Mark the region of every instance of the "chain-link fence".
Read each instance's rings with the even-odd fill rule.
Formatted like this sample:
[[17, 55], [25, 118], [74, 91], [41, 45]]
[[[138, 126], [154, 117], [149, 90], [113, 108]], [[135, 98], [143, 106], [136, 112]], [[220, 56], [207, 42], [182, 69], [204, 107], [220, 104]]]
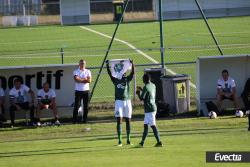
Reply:
[[[33, 65], [78, 63], [79, 59], [84, 59], [88, 62], [88, 67], [97, 67], [92, 69], [94, 80], [97, 75], [116, 24], [97, 24], [99, 25], [77, 26], [40, 26], [28, 28], [24, 27], [18, 28], [0, 28], [0, 66], [16, 66]], [[164, 21], [164, 48], [166, 68], [168, 73], [173, 75], [178, 74], [187, 74], [191, 76], [191, 81], [195, 86], [196, 80], [196, 66], [195, 62], [198, 56], [212, 56], [220, 54], [203, 20], [201, 19], [193, 19], [189, 20], [184, 20]], [[136, 80], [137, 84], [141, 84], [141, 78], [145, 67], [156, 67], [161, 63], [160, 50], [159, 22], [140, 22], [134, 23], [121, 24], [109, 55], [107, 59], [117, 59], [128, 58], [133, 59], [137, 67], [137, 75]], [[250, 17], [228, 17], [209, 19], [208, 21], [215, 35], [224, 54], [227, 55], [250, 54]], [[21, 3], [9, 7], [0, 3], [0, 15], [23, 15], [24, 9], [27, 14], [37, 15], [39, 20], [45, 21], [38, 21], [39, 24], [60, 23], [60, 14], [58, 1], [34, 4], [29, 4], [27, 0], [25, 4]], [[130, 14], [133, 21], [142, 19], [155, 20], [155, 1], [151, 0], [144, 1], [140, 0], [131, 0], [129, 6], [126, 17]], [[109, 14], [106, 21], [113, 21], [113, 2], [108, 0], [100, 1], [91, 1], [91, 14], [92, 20], [103, 22]], [[98, 84], [94, 97], [95, 101], [103, 101], [112, 99], [114, 94], [113, 89], [107, 89], [111, 84], [104, 68], [103, 73]], [[191, 96], [195, 97], [194, 85], [191, 89]], [[133, 89], [130, 94], [133, 95]], [[135, 18], [132, 17], [133, 13]]]
[[[34, 24], [23, 24], [26, 25], [40, 25], [61, 24], [60, 7], [60, 0], [0, 0], [0, 26], [4, 25], [9, 26], [14, 26], [8, 22], [18, 21], [15, 25], [22, 25], [20, 17], [24, 16], [28, 16], [32, 17], [30, 22]], [[199, 0], [200, 4], [203, 9], [206, 16], [210, 18], [215, 17], [242, 16], [250, 15], [250, 2], [245, 0], [239, 0], [236, 2], [233, 0], [227, 0], [219, 2], [216, 0]], [[162, 0], [163, 7], [162, 10], [164, 20], [186, 19], [201, 18], [201, 15], [195, 2], [195, 0]], [[130, 0], [124, 17], [124, 21], [128, 22], [143, 21], [147, 20], [150, 21], [154, 21], [158, 20], [159, 7], [158, 0]], [[90, 5], [89, 10], [90, 23], [109, 23], [114, 21], [114, 12], [115, 14], [114, 0], [89, 0]], [[71, 2], [73, 3], [68, 7], [71, 8], [79, 4], [76, 2]]]

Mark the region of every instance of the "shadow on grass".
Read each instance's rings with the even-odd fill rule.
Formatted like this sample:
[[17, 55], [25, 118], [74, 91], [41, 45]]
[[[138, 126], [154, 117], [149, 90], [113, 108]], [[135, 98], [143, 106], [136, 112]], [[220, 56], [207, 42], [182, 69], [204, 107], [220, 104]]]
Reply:
[[70, 148], [56, 149], [38, 150], [29, 151], [15, 152], [10, 152], [0, 153], [0, 159], [3, 158], [23, 157], [32, 156], [41, 156], [46, 155], [44, 156], [51, 155], [56, 155], [67, 154], [84, 153], [84, 152], [88, 153], [95, 152], [108, 151], [112, 150], [113, 151], [120, 150], [122, 149], [118, 147], [104, 146], [100, 146], [96, 147], [86, 147]]
[[[122, 149], [118, 147], [106, 146], [98, 146], [94, 147], [77, 147], [69, 148], [49, 149], [38, 150], [11, 152], [0, 152], [0, 158], [6, 158], [21, 157], [32, 156], [55, 155], [66, 154], [85, 153], [83, 152], [89, 153], [99, 151], [97, 152], [104, 151], [113, 151], [120, 150]], [[182, 130], [175, 130], [167, 131], [169, 130], [161, 131], [160, 130], [161, 136], [171, 136], [188, 135], [192, 135], [213, 134], [224, 133], [231, 132], [227, 130], [243, 129], [241, 128], [207, 128], [209, 129], [201, 128], [203, 129]], [[62, 139], [70, 139], [81, 138], [81, 141], [89, 141], [107, 140], [111, 140], [115, 139], [114, 135], [93, 135], [91, 136], [90, 136], [86, 139], [82, 140], [81, 135], [81, 137], [77, 137], [59, 138]], [[133, 133], [133, 134], [132, 138], [136, 138], [141, 136], [142, 133], [136, 132], [138, 133]], [[24, 140], [20, 141], [15, 141], [17, 142], [30, 141], [35, 141], [33, 140]], [[147, 136], [151, 137], [154, 135], [151, 133]], [[68, 143], [71, 143], [75, 141], [70, 140], [72, 141], [68, 141]], [[129, 149], [136, 148], [137, 147], [133, 147]], [[54, 139], [48, 139], [49, 140], [56, 140]], [[46, 140], [46, 139], [42, 139], [42, 140]]]
[[[61, 141], [56, 141], [56, 143], [69, 143], [83, 141], [94, 141], [107, 140], [111, 140], [116, 139], [116, 135], [115, 133], [113, 134], [93, 135], [83, 135], [66, 137], [50, 138], [45, 138], [35, 139], [25, 140], [1, 141], [0, 143], [28, 142], [41, 141], [60, 140], [68, 140], [70, 141], [65, 141], [59, 142]], [[190, 135], [209, 134], [224, 133], [229, 132], [232, 130], [240, 129], [244, 130], [243, 129], [242, 127], [234, 127], [236, 128], [228, 127], [222, 127], [220, 128], [205, 128], [191, 129], [171, 130], [160, 130], [160, 135], [163, 136], [171, 136], [186, 135]], [[141, 137], [140, 136], [142, 135], [142, 131], [140, 132], [133, 132], [131, 138]], [[151, 132], [148, 136], [152, 136]]]

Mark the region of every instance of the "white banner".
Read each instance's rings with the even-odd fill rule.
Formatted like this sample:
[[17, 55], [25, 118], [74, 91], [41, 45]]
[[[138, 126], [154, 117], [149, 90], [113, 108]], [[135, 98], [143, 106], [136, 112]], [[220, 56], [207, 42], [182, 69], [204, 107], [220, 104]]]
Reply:
[[73, 70], [74, 70], [79, 67], [76, 65], [54, 65], [46, 66], [42, 66], [17, 67], [12, 67], [0, 68], [0, 82], [2, 83], [2, 87], [5, 91], [6, 99], [6, 108], [8, 105], [8, 97], [9, 91], [13, 86], [13, 82], [15, 78], [20, 78], [22, 82], [32, 89], [36, 95], [38, 90], [42, 88], [42, 84], [47, 81], [51, 86], [51, 88], [55, 90], [57, 97], [56, 96], [56, 101], [58, 106], [68, 106], [74, 102], [74, 89]]
[[112, 59], [114, 60], [110, 60], [109, 63], [111, 67], [111, 72], [113, 77], [120, 79], [122, 78], [123, 74], [127, 72], [129, 70], [131, 70], [132, 66], [132, 65], [129, 59]]

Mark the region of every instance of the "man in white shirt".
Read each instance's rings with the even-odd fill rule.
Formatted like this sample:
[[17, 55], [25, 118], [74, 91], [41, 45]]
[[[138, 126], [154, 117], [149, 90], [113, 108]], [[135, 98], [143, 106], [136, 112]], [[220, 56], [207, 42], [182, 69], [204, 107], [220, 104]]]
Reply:
[[54, 121], [55, 125], [60, 125], [60, 123], [58, 119], [58, 116], [56, 102], [56, 94], [54, 90], [50, 88], [50, 87], [49, 83], [45, 82], [43, 85], [43, 88], [38, 91], [37, 96], [38, 103], [37, 108], [36, 116], [38, 123], [37, 121], [37, 126], [39, 126], [41, 125], [40, 120], [41, 110], [46, 109], [51, 109], [54, 115]]
[[79, 63], [79, 68], [75, 70], [74, 69], [73, 75], [75, 83], [75, 103], [73, 113], [73, 123], [77, 123], [78, 115], [78, 110], [81, 104], [81, 100], [83, 100], [84, 109], [83, 122], [83, 123], [87, 123], [88, 108], [89, 98], [89, 85], [91, 82], [91, 74], [90, 70], [86, 69], [86, 61], [84, 60], [80, 60]]
[[0, 126], [3, 124], [1, 123], [6, 121], [6, 119], [4, 117], [4, 100], [5, 94], [3, 88], [1, 86], [1, 81], [0, 83]]
[[222, 72], [222, 78], [219, 79], [217, 83], [217, 105], [219, 110], [221, 110], [221, 106], [224, 99], [228, 99], [233, 101], [234, 103], [235, 108], [237, 109], [239, 108], [238, 99], [236, 92], [236, 86], [235, 82], [233, 78], [229, 77], [229, 73], [228, 70], [224, 69]]
[[[10, 109], [11, 127], [15, 126], [14, 125], [15, 117], [15, 111], [20, 111], [21, 109], [26, 110], [30, 110], [30, 117], [31, 125], [33, 125], [34, 119], [34, 93], [30, 88], [20, 82], [22, 81], [18, 78], [14, 80], [14, 87], [9, 91]], [[31, 103], [29, 103], [27, 94], [30, 94], [31, 98]]]

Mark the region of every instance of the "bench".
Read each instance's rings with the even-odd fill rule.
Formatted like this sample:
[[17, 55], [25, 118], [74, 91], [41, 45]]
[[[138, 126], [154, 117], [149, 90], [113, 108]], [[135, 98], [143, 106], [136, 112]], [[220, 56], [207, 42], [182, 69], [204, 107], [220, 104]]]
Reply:
[[[209, 97], [210, 98], [201, 98], [200, 101], [200, 115], [207, 116], [208, 116], [208, 111], [206, 106], [206, 102], [212, 101], [215, 105], [217, 100], [214, 96], [213, 98]], [[229, 100], [230, 99], [226, 99], [222, 101], [224, 102], [223, 103], [221, 107], [223, 111], [224, 110], [231, 109], [236, 110], [236, 108], [234, 106], [233, 101]], [[245, 109], [244, 102], [243, 104], [243, 99], [240, 97], [238, 97], [238, 101], [241, 109]]]

